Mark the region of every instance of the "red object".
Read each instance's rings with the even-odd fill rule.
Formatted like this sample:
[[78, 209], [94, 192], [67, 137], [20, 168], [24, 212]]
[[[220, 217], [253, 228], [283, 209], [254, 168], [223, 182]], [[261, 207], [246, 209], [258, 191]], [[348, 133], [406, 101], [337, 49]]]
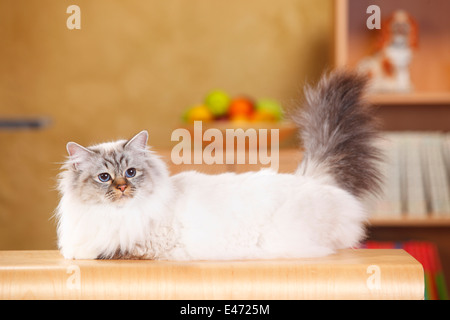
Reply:
[[425, 292], [425, 300], [436, 300], [440, 299], [444, 300], [448, 299], [448, 295], [445, 281], [437, 247], [434, 243], [425, 241], [416, 241], [412, 240], [410, 241], [400, 242], [380, 241], [382, 242], [374, 241], [368, 241], [362, 245], [363, 248], [374, 249], [381, 249], [402, 248], [422, 264], [424, 270]]
[[254, 110], [254, 105], [252, 101], [246, 98], [235, 98], [231, 103], [228, 110], [228, 115], [229, 113], [230, 118], [240, 117], [244, 117], [249, 118], [253, 112]]

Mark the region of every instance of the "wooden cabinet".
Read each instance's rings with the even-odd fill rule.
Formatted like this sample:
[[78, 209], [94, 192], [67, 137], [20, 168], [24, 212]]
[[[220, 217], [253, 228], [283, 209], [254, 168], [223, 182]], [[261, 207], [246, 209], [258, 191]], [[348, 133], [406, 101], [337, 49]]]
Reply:
[[[430, 1], [422, 0], [382, 0], [378, 1], [362, 0], [335, 0], [335, 21], [334, 66], [338, 68], [346, 67], [355, 68], [362, 59], [374, 53], [374, 46], [377, 42], [381, 30], [367, 28], [366, 22], [373, 12], [367, 13], [369, 6], [375, 4], [381, 9], [381, 29], [388, 27], [382, 22], [395, 10], [402, 9], [408, 12], [416, 21], [418, 28], [418, 43], [414, 49], [410, 67], [410, 74], [414, 89], [408, 93], [374, 93], [367, 96], [376, 108], [384, 129], [388, 131], [450, 131], [450, 20], [448, 16], [450, 9], [450, 2], [443, 0]], [[369, 231], [370, 239], [386, 241], [399, 241], [412, 239], [434, 241], [438, 247], [448, 285], [450, 276], [450, 218], [412, 218], [406, 213], [400, 218], [373, 219]]]

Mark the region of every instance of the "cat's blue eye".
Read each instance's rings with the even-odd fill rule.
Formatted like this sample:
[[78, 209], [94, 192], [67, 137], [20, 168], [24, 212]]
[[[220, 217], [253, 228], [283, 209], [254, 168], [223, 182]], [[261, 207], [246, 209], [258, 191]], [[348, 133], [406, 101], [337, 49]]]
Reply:
[[126, 170], [125, 175], [127, 178], [131, 178], [135, 176], [136, 174], [136, 169], [134, 168], [130, 168]]
[[106, 173], [102, 173], [98, 175], [99, 180], [102, 182], [106, 182], [110, 180], [111, 178], [110, 174]]

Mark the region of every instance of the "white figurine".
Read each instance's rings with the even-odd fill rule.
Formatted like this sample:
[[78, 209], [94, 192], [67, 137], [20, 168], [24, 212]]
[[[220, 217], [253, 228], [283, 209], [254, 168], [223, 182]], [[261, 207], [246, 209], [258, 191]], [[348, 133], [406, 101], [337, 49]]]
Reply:
[[418, 32], [417, 31], [417, 25], [413, 18], [406, 12], [402, 10], [398, 10], [393, 13], [391, 17], [384, 22], [381, 27], [381, 36], [378, 51], [372, 56], [366, 58], [361, 61], [358, 68], [369, 75], [371, 79], [370, 91], [375, 92], [410, 92], [413, 88], [411, 81], [409, 68], [412, 58], [413, 50], [417, 45]]

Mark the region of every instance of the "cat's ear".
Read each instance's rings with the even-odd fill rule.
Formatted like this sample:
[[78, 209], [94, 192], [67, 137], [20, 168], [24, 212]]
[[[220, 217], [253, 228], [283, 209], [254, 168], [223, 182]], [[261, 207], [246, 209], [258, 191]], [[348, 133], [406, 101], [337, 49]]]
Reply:
[[146, 149], [148, 138], [148, 133], [145, 129], [137, 134], [132, 138], [125, 144], [124, 148], [134, 148], [144, 150]]
[[93, 154], [93, 151], [89, 150], [86, 148], [74, 142], [68, 142], [66, 146], [67, 151], [72, 162], [76, 170], [78, 164], [89, 156]]

